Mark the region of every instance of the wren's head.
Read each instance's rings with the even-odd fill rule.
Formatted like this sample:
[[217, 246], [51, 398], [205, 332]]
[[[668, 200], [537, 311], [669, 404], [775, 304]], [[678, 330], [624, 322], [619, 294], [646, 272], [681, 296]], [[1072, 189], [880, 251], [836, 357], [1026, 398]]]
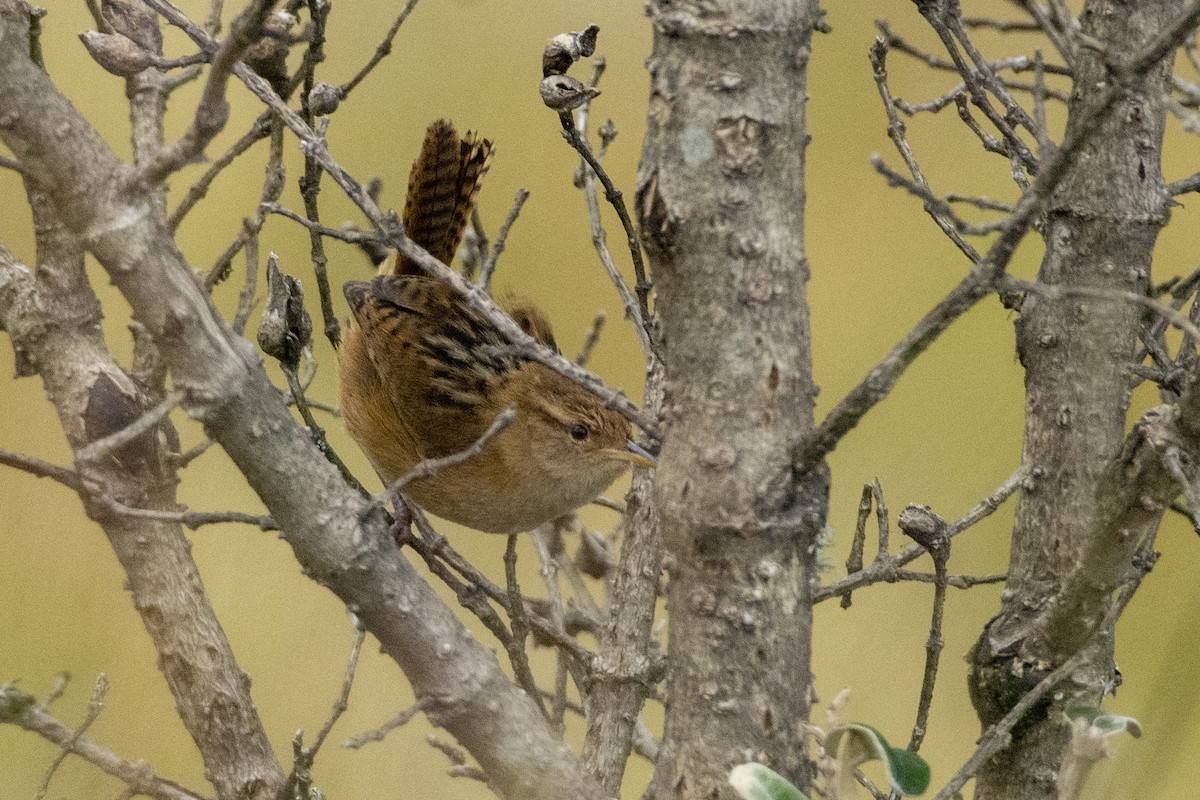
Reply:
[[506, 432], [509, 442], [506, 455], [518, 456], [511, 465], [537, 481], [542, 488], [555, 496], [554, 503], [562, 508], [562, 513], [591, 501], [608, 487], [630, 464], [653, 466], [653, 457], [630, 440], [630, 424], [616, 411], [606, 407], [601, 400], [569, 379], [538, 363], [526, 363], [505, 381], [498, 398], [500, 407], [513, 406], [517, 412], [512, 428]]

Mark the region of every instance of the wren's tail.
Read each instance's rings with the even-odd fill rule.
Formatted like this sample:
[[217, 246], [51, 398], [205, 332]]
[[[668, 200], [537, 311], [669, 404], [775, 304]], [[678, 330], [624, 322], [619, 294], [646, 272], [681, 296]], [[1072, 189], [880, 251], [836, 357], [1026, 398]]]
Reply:
[[[489, 168], [492, 154], [492, 143], [469, 132], [460, 138], [453, 124], [446, 120], [438, 120], [428, 127], [420, 154], [411, 170], [403, 220], [406, 235], [447, 265], [454, 256], [471, 215], [482, 180]], [[381, 267], [381, 273], [408, 274], [423, 274], [416, 264], [402, 256]]]

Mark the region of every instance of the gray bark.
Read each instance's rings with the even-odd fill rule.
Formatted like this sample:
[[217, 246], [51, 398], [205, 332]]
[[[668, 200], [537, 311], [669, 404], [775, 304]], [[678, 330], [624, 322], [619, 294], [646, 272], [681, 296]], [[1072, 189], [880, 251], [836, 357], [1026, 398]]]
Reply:
[[[635, 728], [648, 691], [653, 685], [654, 657], [660, 656], [659, 649], [651, 643], [663, 556], [662, 528], [657, 505], [654, 501], [654, 474], [644, 470], [635, 472], [631, 489], [627, 496], [626, 531], [619, 560], [609, 586], [609, 616], [600, 637], [601, 646], [594, 665], [592, 685], [588, 695], [588, 728], [581, 756], [585, 766], [611, 796], [619, 796], [622, 779], [632, 747]], [[645, 406], [648, 413], [657, 417], [662, 402], [661, 368], [655, 364], [648, 375]]]
[[173, 242], [160, 208], [138, 174], [118, 159], [28, 56], [28, 20], [19, 0], [0, 0], [0, 137], [51, 200], [64, 222], [101, 264], [132, 307], [134, 316], [154, 337], [187, 408], [231, 457], [270, 511], [306, 572], [344, 601], [406, 673], [432, 721], [446, 728], [478, 760], [495, 792], [506, 798], [603, 798], [601, 787], [587, 778], [531, 702], [501, 671], [493, 653], [476, 641], [397, 551], [380, 510], [369, 511], [363, 499], [347, 486], [290, 415], [249, 343], [235, 335], [216, 313], [193, 272]]
[[816, 4], [752, 0], [683, 4], [662, 0], [649, 5], [654, 31], [648, 125], [638, 187], [639, 215], [652, 263], [662, 324], [666, 381], [665, 418], [667, 433], [658, 469], [657, 492], [668, 549], [670, 633], [665, 733], [648, 798], [732, 798], [727, 782], [730, 767], [748, 760], [762, 761], [803, 788], [809, 784], [805, 727], [811, 700], [811, 600], [816, 538], [826, 519], [828, 483], [823, 467], [799, 477], [793, 473], [791, 452], [813, 428], [813, 387], [803, 237], [806, 76]]
[[[99, 522], [127, 576], [126, 586], [159, 655], [159, 664], [183, 723], [195, 741], [210, 780], [222, 800], [264, 800], [274, 797], [285, 779], [250, 697], [248, 677], [241, 671], [203, 587], [188, 541], [179, 524], [117, 515], [95, 502], [86, 504], [89, 514]], [[100, 331], [100, 307], [86, 280], [82, 247], [56, 216], [48, 200], [35, 190], [30, 192], [38, 243], [37, 279], [0, 246], [0, 327], [8, 332], [24, 371], [40, 375], [74, 453], [140, 417], [146, 399], [109, 354]], [[153, 431], [93, 463], [79, 462], [79, 472], [102, 489], [108, 497], [127, 506], [165, 511], [176, 510], [174, 471], [167, 466], [168, 454]]]
[[[1166, 199], [1160, 165], [1167, 83], [1173, 58], [1169, 57], [1136, 84], [1088, 143], [1046, 208], [1046, 250], [1038, 282], [1066, 290], [1066, 296], [1027, 295], [1017, 326], [1018, 353], [1026, 370], [1026, 416], [1024, 462], [1036, 478], [1019, 498], [1008, 579], [999, 615], [989, 623], [972, 653], [971, 695], [985, 727], [1000, 718], [1025, 691], [1087, 644], [1090, 657], [1062, 688], [1059, 701], [1038, 707], [1014, 732], [1013, 745], [989, 761], [978, 777], [976, 797], [987, 800], [1055, 798], [1056, 774], [1069, 735], [1059, 713], [1064, 703], [1082, 699], [1097, 705], [1114, 678], [1112, 631], [1096, 631], [1110, 605], [1112, 591], [1131, 574], [1136, 547], [1157, 526], [1163, 506], [1177, 490], [1152, 455], [1139, 453], [1146, 436], [1127, 441], [1126, 428], [1132, 358], [1141, 321], [1141, 308], [1124, 299], [1098, 297], [1096, 292], [1146, 292], [1155, 240], [1166, 218]], [[1118, 56], [1141, 50], [1185, 7], [1179, 0], [1140, 1], [1094, 0], [1085, 4], [1081, 28]], [[1071, 138], [1114, 79], [1100, 54], [1080, 47], [1066, 135]]]

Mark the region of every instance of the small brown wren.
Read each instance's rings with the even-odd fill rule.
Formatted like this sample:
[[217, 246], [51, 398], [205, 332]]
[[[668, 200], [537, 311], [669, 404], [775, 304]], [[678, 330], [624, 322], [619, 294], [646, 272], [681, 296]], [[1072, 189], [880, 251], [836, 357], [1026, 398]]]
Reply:
[[[407, 485], [404, 492], [422, 507], [443, 518], [486, 532], [511, 533], [528, 529], [569, 512], [595, 498], [632, 463], [648, 467], [654, 460], [630, 439], [630, 423], [588, 391], [552, 369], [519, 356], [495, 326], [467, 305], [451, 288], [393, 252], [372, 281], [349, 281], [343, 288], [353, 316], [339, 348], [340, 404], [348, 429], [386, 483], [398, 479], [424, 459], [444, 457], [468, 449], [506, 408], [515, 407], [516, 418], [476, 456]], [[454, 257], [492, 156], [492, 143], [469, 132], [460, 138], [450, 121], [436, 121], [428, 128], [421, 152], [411, 171], [402, 222], [407, 236], [445, 264]], [[558, 351], [549, 322], [533, 303], [512, 303], [506, 310], [524, 331], [547, 347]]]

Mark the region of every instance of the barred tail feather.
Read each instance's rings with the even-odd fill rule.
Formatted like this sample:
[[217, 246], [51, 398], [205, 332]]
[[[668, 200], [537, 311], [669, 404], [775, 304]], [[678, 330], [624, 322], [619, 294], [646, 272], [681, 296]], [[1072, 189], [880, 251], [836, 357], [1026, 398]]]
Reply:
[[[440, 119], [429, 126], [421, 151], [411, 170], [403, 221], [406, 235], [445, 264], [453, 258], [470, 217], [482, 180], [490, 165], [492, 150], [491, 142], [468, 131], [460, 140], [453, 123]], [[394, 274], [420, 274], [421, 270], [407, 259], [401, 257], [392, 262]]]

